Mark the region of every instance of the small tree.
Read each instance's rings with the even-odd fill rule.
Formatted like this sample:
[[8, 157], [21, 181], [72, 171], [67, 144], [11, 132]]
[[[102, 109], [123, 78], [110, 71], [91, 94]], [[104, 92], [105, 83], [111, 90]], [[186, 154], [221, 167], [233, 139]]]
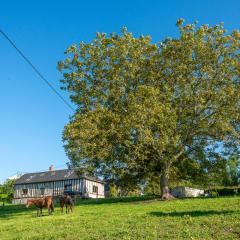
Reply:
[[149, 36], [134, 37], [124, 28], [121, 35], [113, 34], [108, 35], [99, 33], [91, 44], [82, 43], [78, 46], [74, 45], [68, 48], [66, 52], [68, 58], [58, 64], [59, 70], [63, 72], [63, 89], [69, 91], [71, 100], [76, 104], [77, 108], [76, 112], [64, 129], [63, 139], [65, 144], [65, 149], [73, 165], [95, 174], [108, 174], [112, 177], [121, 179], [126, 175], [135, 180], [147, 179], [158, 175], [163, 199], [171, 198], [168, 181], [172, 171], [184, 159], [183, 155], [196, 162], [204, 160], [210, 162], [216, 161], [222, 151], [228, 148], [228, 143], [237, 144], [239, 140], [240, 100], [240, 73], [239, 56], [240, 34], [237, 30], [227, 35], [222, 24], [211, 27], [205, 25], [198, 27], [194, 24], [183, 25], [181, 18], [177, 23], [180, 36], [174, 39], [168, 38], [159, 44], [152, 43]]
[[0, 201], [2, 201], [2, 205], [4, 208], [5, 204], [5, 203], [8, 199], [8, 195], [6, 194], [0, 193]]
[[109, 195], [108, 193], [109, 197], [117, 197], [118, 195], [117, 189], [115, 185], [116, 184], [110, 184], [109, 187]]
[[8, 201], [12, 200], [14, 192], [14, 186], [15, 180], [7, 179], [0, 187], [0, 194], [2, 195], [0, 195], [3, 200], [4, 198], [4, 201]]

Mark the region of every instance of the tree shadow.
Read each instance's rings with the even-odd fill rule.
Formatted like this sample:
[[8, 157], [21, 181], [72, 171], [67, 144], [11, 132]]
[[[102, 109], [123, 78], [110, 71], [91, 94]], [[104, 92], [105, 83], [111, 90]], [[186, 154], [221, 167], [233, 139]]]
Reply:
[[29, 214], [33, 214], [34, 208], [26, 208], [25, 205], [6, 205], [8, 206], [1, 207], [0, 210], [0, 219], [4, 218], [5, 219], [6, 219], [22, 215]]
[[[93, 199], [87, 199], [83, 200], [83, 199], [76, 201], [75, 204], [76, 206], [87, 205], [109, 204], [126, 203], [132, 203], [136, 204], [141, 203], [149, 203], [159, 199], [155, 196], [145, 196], [143, 197], [131, 197], [113, 198]], [[37, 211], [36, 207], [32, 206], [33, 207], [26, 208], [25, 205], [16, 205], [10, 204], [12, 205], [5, 205], [4, 207], [0, 206], [0, 219], [8, 219], [19, 216], [27, 214], [29, 215], [36, 216]], [[59, 208], [59, 200], [56, 199], [54, 202], [54, 209]], [[43, 212], [47, 211], [44, 207]]]
[[193, 211], [189, 211], [177, 212], [150, 212], [149, 214], [156, 217], [182, 217], [186, 216], [195, 217], [207, 216], [214, 215], [223, 215], [236, 213], [235, 211], [221, 210], [223, 211], [209, 210], [205, 210], [207, 211], [201, 210], [197, 210]]

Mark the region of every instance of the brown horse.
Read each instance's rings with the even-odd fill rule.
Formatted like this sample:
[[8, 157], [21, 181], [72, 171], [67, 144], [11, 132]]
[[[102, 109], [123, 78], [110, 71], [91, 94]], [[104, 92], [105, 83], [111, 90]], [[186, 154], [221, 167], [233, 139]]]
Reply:
[[48, 196], [41, 198], [27, 199], [26, 207], [32, 206], [33, 205], [37, 207], [37, 216], [42, 216], [42, 210], [43, 208], [47, 208], [48, 210], [49, 216], [54, 210], [53, 201], [53, 197], [51, 196]]
[[70, 198], [72, 197], [68, 195], [65, 195], [61, 196], [59, 200], [62, 214], [63, 212], [64, 204], [66, 207], [66, 213], [69, 213], [69, 208], [71, 211], [72, 212], [73, 212], [74, 202], [72, 198]]

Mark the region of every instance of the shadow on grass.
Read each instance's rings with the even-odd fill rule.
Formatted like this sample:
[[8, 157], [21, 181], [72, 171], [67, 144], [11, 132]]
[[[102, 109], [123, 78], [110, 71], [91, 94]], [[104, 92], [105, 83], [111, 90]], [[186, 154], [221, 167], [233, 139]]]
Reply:
[[[28, 215], [33, 217], [37, 217], [37, 208], [33, 206], [33, 207], [26, 208], [25, 205], [10, 205], [2, 208], [0, 208], [0, 220], [3, 219], [11, 219], [15, 217], [21, 217], [19, 216], [26, 217], [27, 214]], [[49, 216], [48, 214], [48, 210], [45, 208], [43, 208], [43, 214], [41, 217]]]
[[182, 217], [186, 216], [197, 217], [205, 216], [218, 215], [223, 215], [237, 213], [234, 211], [223, 210], [221, 211], [209, 210], [203, 211], [205, 210], [195, 210], [197, 211], [192, 211], [174, 212], [150, 212], [149, 214], [156, 217]]
[[[130, 197], [114, 198], [96, 199], [82, 200], [78, 200], [75, 205], [77, 206], [86, 205], [110, 204], [119, 203], [131, 203], [149, 202], [158, 198], [155, 196], [145, 196], [143, 197]], [[5, 219], [23, 215], [27, 214], [31, 214], [35, 216], [37, 211], [35, 207], [26, 208], [25, 205], [15, 205], [11, 204], [13, 205], [7, 205], [3, 207], [0, 207], [0, 219], [5, 218]], [[54, 209], [59, 208], [59, 201], [55, 199], [54, 204]], [[44, 208], [43, 211], [44, 213]]]
[[16, 216], [22, 215], [27, 213], [31, 213], [33, 210], [33, 208], [26, 209], [25, 205], [6, 205], [8, 206], [1, 207], [0, 210], [0, 219], [5, 218], [10, 218]]

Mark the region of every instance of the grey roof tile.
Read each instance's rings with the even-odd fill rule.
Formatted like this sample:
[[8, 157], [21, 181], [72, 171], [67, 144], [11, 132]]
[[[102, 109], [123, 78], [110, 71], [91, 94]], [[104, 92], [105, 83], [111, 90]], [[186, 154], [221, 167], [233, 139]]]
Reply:
[[28, 173], [23, 175], [18, 179], [16, 180], [15, 184], [23, 184], [34, 183], [49, 182], [53, 181], [66, 180], [75, 179], [84, 178], [89, 180], [98, 182], [103, 183], [102, 181], [97, 178], [84, 175], [79, 175], [73, 170], [66, 169], [62, 170], [56, 170], [43, 172], [33, 173]]

